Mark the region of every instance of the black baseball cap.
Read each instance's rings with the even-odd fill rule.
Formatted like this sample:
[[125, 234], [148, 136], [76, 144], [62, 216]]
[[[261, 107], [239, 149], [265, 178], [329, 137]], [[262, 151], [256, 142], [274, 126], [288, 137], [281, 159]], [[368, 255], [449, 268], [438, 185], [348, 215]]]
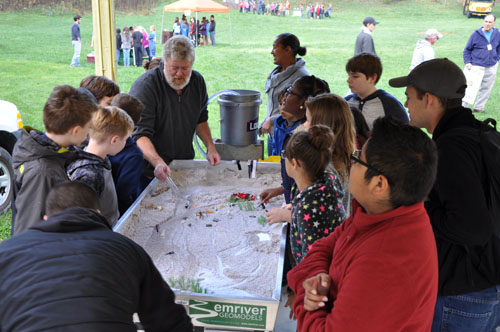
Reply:
[[465, 76], [462, 70], [453, 62], [444, 57], [423, 62], [416, 67], [406, 76], [395, 78], [389, 80], [389, 86], [398, 88], [401, 87], [412, 86], [441, 98], [456, 99], [464, 97], [467, 85]]
[[373, 24], [375, 25], [380, 23], [378, 22], [372, 17], [365, 17], [365, 19], [363, 21], [363, 25], [367, 26], [365, 25], [369, 24]]

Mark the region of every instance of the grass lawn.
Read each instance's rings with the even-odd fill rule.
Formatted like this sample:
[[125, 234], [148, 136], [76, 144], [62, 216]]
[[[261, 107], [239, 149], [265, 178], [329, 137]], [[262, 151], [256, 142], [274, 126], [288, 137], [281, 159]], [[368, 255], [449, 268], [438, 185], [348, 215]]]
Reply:
[[[331, 19], [311, 20], [289, 17], [258, 16], [231, 11], [230, 15], [224, 14], [215, 14], [217, 47], [197, 47], [194, 69], [202, 73], [206, 81], [209, 96], [222, 89], [249, 89], [261, 91], [263, 100], [260, 110], [261, 119], [266, 113], [267, 98], [263, 92], [266, 77], [274, 67], [270, 52], [274, 37], [283, 32], [293, 32], [307, 48], [306, 63], [310, 73], [327, 80], [333, 93], [344, 95], [348, 89], [346, 82], [345, 63], [353, 55], [355, 38], [360, 31], [361, 22], [365, 16], [373, 16], [380, 22], [373, 35], [376, 51], [381, 58], [384, 68], [378, 87], [387, 91], [404, 103], [404, 89], [393, 89], [388, 86], [388, 78], [407, 75], [416, 41], [423, 38], [423, 33], [429, 28], [436, 28], [445, 36], [433, 46], [437, 57], [447, 57], [462, 66], [462, 51], [471, 33], [482, 25], [482, 19], [468, 19], [462, 15], [461, 1], [447, 1], [447, 6], [434, 2], [408, 0], [389, 4], [353, 1], [335, 5]], [[73, 51], [70, 38], [70, 29], [74, 13], [50, 13], [40, 10], [18, 12], [0, 12], [0, 30], [5, 32], [0, 42], [0, 98], [15, 103], [21, 112], [25, 124], [43, 130], [42, 113], [43, 106], [54, 86], [62, 84], [78, 85], [83, 77], [94, 74], [94, 65], [85, 63], [85, 55], [91, 52], [92, 15], [83, 16], [81, 27], [83, 44], [80, 68], [69, 68]], [[147, 28], [154, 23], [158, 28], [158, 41], [162, 20], [161, 7], [157, 7], [152, 15], [116, 14], [117, 27], [141, 25]], [[127, 92], [136, 78], [144, 72], [142, 68], [118, 67], [118, 82], [122, 91]], [[487, 114], [477, 116], [482, 119], [487, 117], [500, 118], [500, 84], [496, 83], [486, 107]], [[219, 108], [215, 100], [209, 107], [211, 128], [214, 137], [220, 137], [218, 118]], [[0, 217], [0, 239], [8, 236], [10, 213]], [[165, 15], [165, 28], [171, 29], [174, 17], [181, 15], [169, 13]], [[500, 14], [500, 9], [494, 7], [494, 13]], [[161, 46], [157, 46], [157, 54], [161, 54]], [[211, 15], [203, 12], [199, 17]]]

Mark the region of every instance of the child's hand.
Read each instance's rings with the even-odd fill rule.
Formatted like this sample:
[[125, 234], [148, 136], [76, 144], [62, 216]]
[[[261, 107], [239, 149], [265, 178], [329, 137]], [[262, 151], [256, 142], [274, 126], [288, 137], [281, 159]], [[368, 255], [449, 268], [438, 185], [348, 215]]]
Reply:
[[292, 291], [288, 296], [287, 300], [284, 306], [284, 307], [288, 307], [290, 308], [289, 319], [292, 320], [296, 320], [296, 318], [294, 315], [293, 309], [293, 305], [295, 301], [296, 296]]
[[290, 222], [291, 220], [291, 211], [285, 207], [279, 208], [274, 208], [270, 210], [266, 213], [267, 220], [270, 225], [277, 223], [286, 222]]
[[328, 274], [324, 273], [319, 273], [319, 274], [304, 281], [303, 286], [305, 290], [304, 305], [304, 309], [308, 311], [314, 311], [321, 308], [325, 306], [325, 302], [329, 301], [327, 297], [331, 283], [331, 278]]
[[272, 188], [264, 190], [260, 195], [261, 202], [265, 204], [267, 204], [271, 198], [275, 197], [282, 193], [282, 187], [278, 187], [280, 188]]

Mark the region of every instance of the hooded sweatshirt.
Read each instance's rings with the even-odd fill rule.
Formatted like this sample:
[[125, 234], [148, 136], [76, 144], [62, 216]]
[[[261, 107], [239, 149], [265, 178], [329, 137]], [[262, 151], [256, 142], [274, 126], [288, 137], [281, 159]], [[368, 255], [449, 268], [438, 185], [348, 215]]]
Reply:
[[268, 119], [270, 119], [273, 126], [276, 119], [280, 114], [278, 96], [283, 90], [294, 83], [299, 78], [310, 75], [305, 66], [306, 62], [302, 58], [297, 58], [296, 63], [288, 67], [282, 72], [280, 72], [281, 66], [276, 66], [266, 79], [265, 88], [265, 92], [268, 96], [268, 101], [266, 117], [259, 127]]
[[435, 53], [432, 46], [430, 42], [426, 40], [418, 40], [413, 54], [412, 61], [410, 68], [410, 71], [421, 63], [425, 61], [431, 60], [435, 58]]
[[67, 148], [63, 148], [54, 142], [43, 133], [33, 129], [28, 132], [24, 130], [21, 133], [21, 137], [15, 145], [13, 153], [13, 163], [15, 171], [14, 188], [14, 199], [12, 205], [12, 234], [16, 234], [29, 228], [39, 222], [43, 218], [45, 211], [45, 200], [51, 188], [61, 182], [70, 181], [65, 171], [66, 164], [74, 160], [77, 156], [75, 148], [71, 146]]
[[111, 231], [110, 226], [102, 215], [93, 210], [79, 207], [74, 207], [53, 214], [49, 219], [26, 231], [0, 243], [0, 324], [2, 331], [18, 332], [51, 331], [135, 332], [137, 328], [131, 319], [136, 311], [146, 331], [186, 332], [193, 329], [189, 317], [182, 305], [174, 304], [175, 296], [154, 265], [150, 257], [139, 245], [122, 235]]
[[112, 175], [110, 162], [108, 158], [103, 159], [96, 155], [79, 149], [78, 154], [78, 160], [75, 161], [69, 164], [67, 168], [67, 173], [71, 180], [72, 181], [80, 181], [88, 185], [95, 190], [99, 197], [100, 208], [103, 215], [113, 227], [119, 218], [118, 203], [117, 196], [113, 178]]

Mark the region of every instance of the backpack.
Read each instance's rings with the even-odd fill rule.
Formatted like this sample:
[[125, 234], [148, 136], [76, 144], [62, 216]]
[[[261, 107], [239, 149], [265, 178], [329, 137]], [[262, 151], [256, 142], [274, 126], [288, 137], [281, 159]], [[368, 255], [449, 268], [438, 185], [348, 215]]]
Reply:
[[496, 237], [500, 239], [500, 134], [496, 128], [496, 120], [489, 118], [483, 121], [476, 120], [476, 127], [462, 127], [454, 129], [453, 132], [459, 132], [465, 134], [473, 139], [480, 144], [481, 153], [487, 180], [488, 182], [484, 188], [485, 192], [486, 202], [491, 221], [493, 226], [493, 230]]

